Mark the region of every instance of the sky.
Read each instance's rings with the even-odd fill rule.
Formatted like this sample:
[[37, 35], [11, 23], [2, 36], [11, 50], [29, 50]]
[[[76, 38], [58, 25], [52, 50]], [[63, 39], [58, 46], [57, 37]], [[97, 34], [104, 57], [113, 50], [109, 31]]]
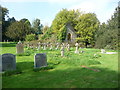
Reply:
[[118, 5], [119, 0], [1, 0], [0, 2], [2, 7], [6, 7], [9, 11], [9, 14], [8, 14], [10, 18], [13, 17], [15, 17], [16, 20], [19, 20], [23, 18], [26, 18], [32, 23], [33, 20], [37, 18], [41, 20], [41, 24], [50, 26], [55, 17], [58, 12], [64, 8], [69, 9], [67, 10], [76, 9], [74, 10], [78, 9], [87, 13], [89, 12], [94, 13], [98, 16], [97, 17], [101, 23], [106, 21], [111, 18], [111, 14], [112, 16], [115, 10], [115, 9]]

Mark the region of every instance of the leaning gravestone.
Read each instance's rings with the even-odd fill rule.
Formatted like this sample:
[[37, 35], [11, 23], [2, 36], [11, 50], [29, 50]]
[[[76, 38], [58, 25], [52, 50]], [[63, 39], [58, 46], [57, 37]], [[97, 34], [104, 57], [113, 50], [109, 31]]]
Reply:
[[20, 40], [16, 46], [16, 50], [17, 54], [25, 53], [24, 52], [24, 46]]
[[34, 57], [34, 68], [45, 67], [47, 66], [47, 57], [45, 53], [38, 53], [40, 54], [36, 54]]
[[13, 70], [17, 69], [16, 68], [16, 56], [12, 54], [8, 53], [4, 54], [2, 56], [2, 71]]

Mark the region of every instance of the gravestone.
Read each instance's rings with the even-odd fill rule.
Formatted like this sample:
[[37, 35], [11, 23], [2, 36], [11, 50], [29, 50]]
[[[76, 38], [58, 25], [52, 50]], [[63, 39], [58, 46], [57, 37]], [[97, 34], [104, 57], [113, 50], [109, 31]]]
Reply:
[[39, 53], [35, 55], [34, 58], [34, 68], [45, 67], [47, 66], [47, 57], [45, 53]]
[[12, 54], [8, 53], [4, 54], [2, 56], [2, 71], [11, 70], [15, 70], [16, 68], [16, 56]]
[[56, 43], [56, 49], [57, 51], [59, 47], [59, 43]]
[[19, 54], [24, 53], [24, 46], [20, 40], [16, 46], [16, 53]]
[[101, 53], [105, 53], [107, 52], [103, 49], [101, 49]]
[[78, 46], [79, 48], [79, 44], [77, 43], [75, 44], [76, 48], [75, 53], [79, 53]]
[[70, 51], [70, 44], [67, 44], [67, 50]]
[[61, 55], [63, 58], [64, 54], [64, 44], [61, 48]]
[[43, 50], [46, 50], [46, 43], [44, 43], [43, 46]]
[[38, 50], [40, 50], [40, 47], [41, 43], [39, 41], [38, 46]]

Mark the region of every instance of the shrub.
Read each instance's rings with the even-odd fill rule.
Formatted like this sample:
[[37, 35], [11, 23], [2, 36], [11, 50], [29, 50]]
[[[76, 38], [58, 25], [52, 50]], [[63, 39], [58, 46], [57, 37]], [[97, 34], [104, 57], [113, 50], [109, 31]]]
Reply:
[[35, 34], [29, 34], [28, 36], [27, 34], [25, 40], [28, 41], [36, 40], [35, 39]]

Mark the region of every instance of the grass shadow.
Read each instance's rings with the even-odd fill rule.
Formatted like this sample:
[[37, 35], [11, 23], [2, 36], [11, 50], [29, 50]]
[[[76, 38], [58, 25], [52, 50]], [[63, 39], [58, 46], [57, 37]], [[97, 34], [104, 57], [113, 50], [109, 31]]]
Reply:
[[[36, 72], [33, 71], [33, 62], [19, 62], [21, 63], [17, 63], [18, 67], [22, 69], [23, 69], [24, 72], [17, 76], [8, 77], [4, 77], [3, 80], [3, 88], [118, 88], [118, 72], [110, 70], [107, 68], [102, 68], [94, 67], [94, 69], [98, 69], [99, 71], [100, 72], [96, 72], [85, 68], [79, 67], [78, 67], [60, 68], [60, 69], [48, 70], [44, 71]], [[12, 84], [11, 82], [12, 80]]]
[[14, 42], [10, 43], [2, 43], [0, 46], [1, 47], [16, 47], [16, 43], [12, 43]]

